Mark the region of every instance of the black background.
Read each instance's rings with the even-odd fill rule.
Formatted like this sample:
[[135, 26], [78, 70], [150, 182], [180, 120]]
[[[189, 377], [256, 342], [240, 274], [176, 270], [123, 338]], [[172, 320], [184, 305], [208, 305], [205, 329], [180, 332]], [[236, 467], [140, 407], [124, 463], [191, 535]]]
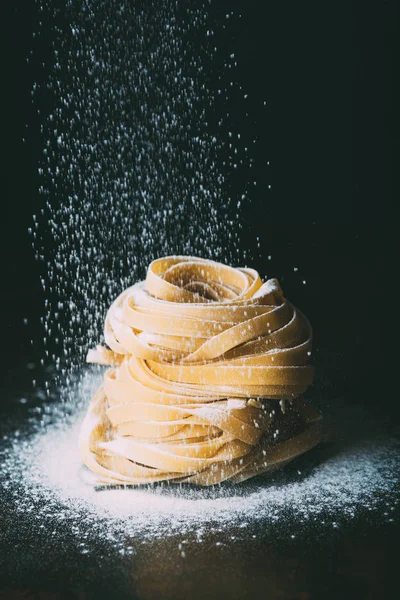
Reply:
[[[336, 380], [381, 388], [385, 354], [381, 337], [387, 326], [381, 306], [389, 285], [385, 277], [388, 252], [392, 244], [390, 209], [392, 198], [392, 165], [395, 140], [392, 121], [393, 45], [396, 18], [393, 2], [354, 3], [214, 2], [209, 9], [210, 22], [223, 20], [230, 9], [243, 15], [227, 33], [219, 28], [217, 63], [233, 51], [239, 64], [235, 76], [251, 100], [232, 96], [228, 107], [216, 107], [216, 111], [230, 111], [231, 120], [249, 141], [257, 137], [252, 171], [243, 169], [230, 181], [231, 187], [246, 188], [246, 180], [257, 180], [257, 185], [249, 193], [250, 201], [242, 213], [244, 224], [241, 243], [255, 257], [254, 264], [261, 274], [280, 278], [287, 296], [307, 313], [316, 328], [321, 319], [323, 342], [339, 336], [336, 363], [323, 366], [334, 371]], [[40, 17], [33, 1], [19, 0], [4, 8], [8, 47], [4, 59], [6, 78], [3, 149], [4, 191], [1, 216], [2, 268], [1, 302], [4, 327], [1, 346], [4, 376], [20, 354], [29, 359], [31, 337], [41, 339], [39, 319], [43, 314], [44, 297], [39, 278], [41, 266], [35, 259], [27, 229], [32, 225], [32, 215], [42, 208], [37, 170], [43, 143], [39, 133], [40, 123], [51, 107], [51, 97], [44, 96], [43, 105], [32, 104], [30, 92], [33, 82], [45, 81], [50, 63], [50, 40], [44, 36], [29, 65], [26, 61]], [[365, 365], [372, 359], [370, 352], [372, 345], [374, 369], [380, 370], [374, 381], [366, 381]], [[268, 100], [267, 111], [260, 99]], [[22, 324], [28, 318], [29, 328]], [[262, 246], [257, 248], [257, 235]]]
[[[383, 333], [391, 331], [394, 314], [391, 297], [392, 279], [387, 277], [386, 268], [392, 241], [390, 212], [394, 142], [392, 113], [393, 57], [392, 48], [396, 25], [394, 2], [264, 2], [258, 1], [214, 2], [209, 13], [215, 19], [223, 18], [227, 10], [240, 10], [243, 16], [240, 27], [229, 40], [226, 35], [220, 43], [234, 52], [239, 64], [236, 76], [251, 98], [267, 99], [268, 110], [255, 102], [250, 106], [254, 119], [244, 119], [243, 101], [232, 102], [231, 116], [249, 139], [259, 136], [253, 174], [258, 183], [245, 214], [242, 244], [256, 256], [254, 266], [264, 275], [279, 277], [287, 296], [307, 314], [314, 326], [316, 351], [314, 359], [318, 374], [314, 395], [328, 405], [337, 394], [353, 399], [367, 410], [378, 404], [397, 420], [398, 401], [394, 393], [386, 392], [388, 352]], [[39, 135], [40, 120], [30, 99], [31, 84], [46, 76], [46, 59], [50, 51], [45, 39], [36, 60], [27, 65], [26, 59], [37, 23], [37, 10], [31, 0], [16, 0], [1, 7], [8, 43], [4, 56], [2, 92], [3, 103], [3, 197], [1, 203], [1, 318], [2, 322], [1, 359], [1, 402], [7, 408], [7, 399], [18, 377], [19, 366], [34, 359], [30, 338], [40, 337], [44, 298], [28, 230], [43, 201], [38, 191], [37, 165], [43, 142]], [[372, 537], [378, 550], [369, 549], [378, 564], [376, 575], [368, 584], [385, 598], [389, 596], [388, 567], [376, 556], [389, 556], [392, 547], [385, 542], [383, 532]], [[367, 587], [353, 588], [352, 573], [346, 579], [347, 588], [332, 588], [340, 593], [347, 589], [352, 597], [371, 598]], [[360, 567], [357, 581], [365, 583], [369, 578], [367, 565]], [[303, 598], [320, 598], [322, 588], [316, 587], [313, 594]], [[362, 538], [355, 535], [354, 547], [363, 546]], [[287, 571], [281, 567], [279, 577], [287, 578]], [[258, 235], [262, 244], [259, 252], [255, 243]], [[257, 584], [248, 588], [257, 596]], [[325, 588], [325, 597], [336, 597]], [[269, 597], [303, 597], [278, 595]], [[349, 539], [346, 553], [353, 542]]]

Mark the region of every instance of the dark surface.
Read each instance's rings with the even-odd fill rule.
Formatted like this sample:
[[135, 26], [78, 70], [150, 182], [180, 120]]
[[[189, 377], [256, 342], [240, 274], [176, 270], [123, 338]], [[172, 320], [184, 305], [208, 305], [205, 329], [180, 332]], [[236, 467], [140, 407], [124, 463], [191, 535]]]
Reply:
[[[242, 66], [237, 76], [252, 97], [267, 98], [271, 108], [266, 114], [253, 107], [255, 117], [250, 137], [261, 136], [255, 177], [262, 182], [247, 213], [242, 242], [255, 255], [254, 265], [263, 275], [279, 277], [286, 295], [307, 314], [314, 327], [317, 379], [311, 395], [328, 416], [336, 396], [358, 405], [368, 421], [379, 413], [393, 427], [399, 416], [397, 395], [387, 391], [387, 352], [383, 337], [391, 326], [393, 308], [386, 304], [391, 283], [386, 278], [387, 246], [391, 243], [388, 211], [391, 198], [391, 47], [394, 22], [394, 2], [339, 4], [282, 2], [260, 14], [257, 3], [237, 2], [246, 24], [230, 42]], [[136, 546], [133, 557], [121, 557], [112, 545], [93, 539], [90, 555], [79, 554], [76, 538], [66, 530], [54, 538], [4, 504], [0, 516], [0, 598], [215, 598], [220, 597], [312, 600], [346, 598], [393, 598], [397, 580], [398, 525], [363, 512], [339, 529], [328, 530], [291, 524], [290, 530], [259, 526], [239, 532], [233, 527], [221, 532], [205, 531], [201, 543], [188, 534], [183, 560], [175, 536], [153, 541], [126, 540]], [[41, 144], [38, 134], [39, 120], [32, 107], [29, 94], [31, 83], [44, 75], [37, 65], [27, 66], [25, 61], [37, 17], [33, 3], [21, 1], [10, 3], [6, 20], [10, 43], [7, 57], [9, 104], [5, 142], [7, 193], [2, 202], [2, 256], [1, 315], [2, 322], [0, 404], [3, 428], [20, 427], [25, 413], [15, 400], [23, 395], [34, 395], [26, 363], [35, 363], [40, 380], [40, 359], [43, 355], [41, 323], [44, 299], [27, 229], [31, 224], [31, 216], [40, 206], [36, 170]], [[243, 107], [236, 101], [231, 106], [233, 117], [240, 121]], [[216, 17], [227, 8], [222, 3], [213, 8]], [[263, 165], [272, 156], [271, 172], [266, 174]], [[256, 236], [260, 236], [261, 248], [257, 259]], [[45, 60], [48, 49], [45, 43], [40, 50]], [[274, 184], [271, 193], [266, 191], [267, 180]]]
[[[65, 533], [63, 544], [54, 544], [50, 534], [21, 535], [21, 524], [17, 529], [13, 554], [22, 553], [1, 589], [0, 598], [159, 598], [211, 598], [230, 597], [235, 599], [250, 598], [281, 598], [305, 600], [316, 598], [354, 598], [359, 599], [390, 598], [396, 583], [396, 548], [399, 529], [392, 524], [378, 526], [364, 516], [347, 528], [326, 533], [323, 538], [310, 528], [300, 533], [296, 527], [289, 529], [296, 532], [296, 537], [270, 528], [266, 531], [248, 528], [245, 535], [233, 527], [224, 533], [204, 532], [200, 543], [195, 533], [185, 536], [184, 548], [186, 555], [183, 559], [178, 545], [183, 537], [173, 536], [153, 541], [126, 540], [126, 545], [134, 545], [135, 551], [132, 557], [123, 557], [105, 544], [93, 544], [89, 555], [82, 556], [69, 535]], [[39, 545], [45, 547], [46, 552], [37, 549]]]

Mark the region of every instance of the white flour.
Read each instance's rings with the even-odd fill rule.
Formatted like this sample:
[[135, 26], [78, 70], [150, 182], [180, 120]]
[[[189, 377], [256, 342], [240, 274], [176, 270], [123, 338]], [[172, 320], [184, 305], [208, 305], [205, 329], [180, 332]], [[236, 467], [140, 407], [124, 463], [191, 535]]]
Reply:
[[[283, 525], [316, 522], [319, 526], [336, 527], [355, 516], [361, 511], [379, 511], [381, 520], [390, 521], [396, 505], [396, 485], [398, 481], [397, 443], [392, 439], [377, 439], [366, 442], [336, 444], [328, 458], [319, 455], [316, 466], [310, 467], [304, 458], [290, 469], [289, 475], [281, 474], [274, 480], [258, 479], [235, 487], [229, 485], [212, 488], [184, 488], [177, 486], [162, 486], [137, 489], [96, 489], [91, 482], [89, 472], [81, 466], [77, 442], [82, 413], [71, 423], [59, 422], [38, 430], [30, 438], [16, 434], [12, 441], [12, 452], [3, 457], [1, 468], [17, 510], [31, 514], [49, 528], [62, 524], [70, 531], [85, 540], [89, 534], [99, 536], [115, 543], [121, 543], [126, 536], [149, 538], [201, 530], [206, 525], [215, 528], [238, 527], [243, 529], [262, 520], [264, 527], [273, 524]], [[80, 393], [85, 399], [98, 382], [98, 377], [83, 381]], [[318, 450], [310, 454], [309, 461], [316, 457]], [[83, 540], [81, 551], [88, 551]]]

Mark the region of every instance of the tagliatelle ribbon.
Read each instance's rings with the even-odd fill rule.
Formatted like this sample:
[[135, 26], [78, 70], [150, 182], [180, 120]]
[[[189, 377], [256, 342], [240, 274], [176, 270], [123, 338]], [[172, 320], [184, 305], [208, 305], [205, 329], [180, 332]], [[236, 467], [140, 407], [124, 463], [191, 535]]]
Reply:
[[88, 361], [111, 366], [104, 376], [103, 384], [94, 397], [82, 426], [80, 444], [83, 461], [96, 475], [99, 484], [138, 484], [166, 480], [210, 485], [229, 479], [236, 482], [280, 466], [319, 442], [319, 413], [299, 397], [312, 382], [313, 370], [307, 363], [311, 352], [312, 332], [307, 319], [285, 299], [277, 280], [273, 279], [263, 283], [255, 269], [233, 268], [213, 261], [191, 257], [171, 256], [154, 261], [149, 267], [146, 280], [127, 289], [113, 302], [106, 316], [105, 340], [110, 349], [99, 347], [89, 352]]

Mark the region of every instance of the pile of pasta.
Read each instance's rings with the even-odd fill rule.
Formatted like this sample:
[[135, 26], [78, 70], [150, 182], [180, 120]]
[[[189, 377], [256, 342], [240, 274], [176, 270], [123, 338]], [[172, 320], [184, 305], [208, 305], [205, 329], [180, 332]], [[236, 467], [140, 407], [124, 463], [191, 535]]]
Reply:
[[107, 347], [99, 346], [88, 353], [88, 361], [108, 365], [102, 385], [93, 398], [81, 428], [80, 447], [83, 462], [96, 476], [99, 484], [136, 485], [160, 481], [212, 485], [227, 480], [238, 482], [280, 467], [317, 444], [320, 439], [320, 414], [300, 396], [313, 381], [313, 368], [307, 364], [311, 352], [312, 330], [305, 316], [286, 300], [276, 278], [262, 282], [257, 271], [247, 268], [235, 268], [209, 260], [194, 257], [172, 256], [156, 260], [150, 264], [145, 281], [126, 289], [113, 303], [107, 313], [104, 333]]

